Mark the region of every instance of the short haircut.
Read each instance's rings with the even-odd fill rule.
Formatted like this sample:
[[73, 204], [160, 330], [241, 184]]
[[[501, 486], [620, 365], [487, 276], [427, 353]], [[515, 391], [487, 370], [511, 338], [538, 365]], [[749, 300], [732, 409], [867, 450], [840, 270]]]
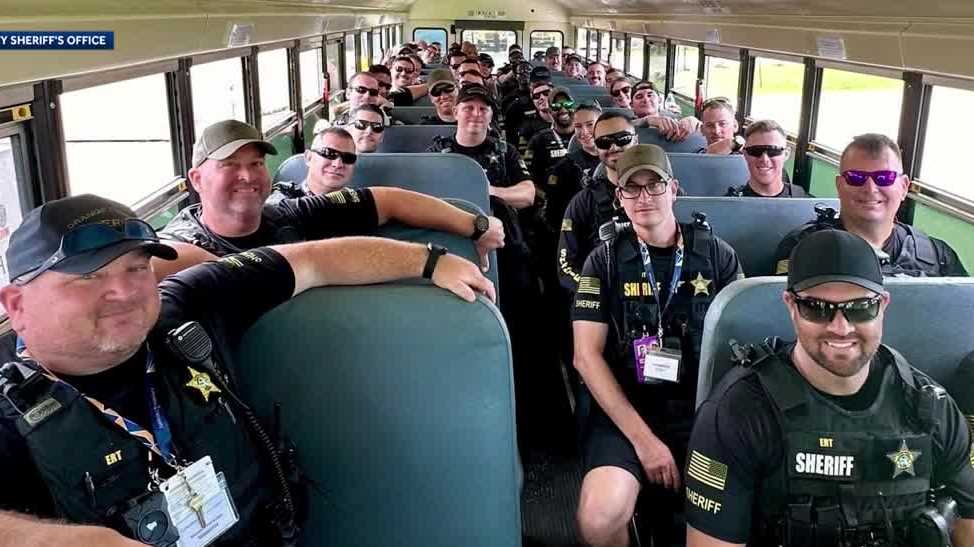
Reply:
[[587, 69], [593, 66], [600, 66], [604, 69], [606, 68], [605, 65], [597, 61], [592, 61], [594, 62], [591, 62], [586, 65], [586, 69]]
[[529, 88], [532, 90], [538, 87], [545, 86], [554, 87], [551, 82], [552, 81], [545, 79], [540, 80], [535, 80], [529, 84]]
[[383, 125], [387, 125], [386, 122], [386, 116], [384, 112], [377, 106], [373, 104], [364, 104], [352, 109], [349, 113], [349, 118], [355, 118], [359, 112], [370, 112], [379, 115], [382, 121]]
[[578, 105], [576, 108], [576, 112], [586, 111], [596, 113], [594, 114], [600, 115], [604, 112], [600, 104], [597, 100], [591, 100], [587, 101], [583, 100]]
[[704, 111], [718, 108], [722, 108], [729, 112], [732, 116], [736, 116], [736, 112], [733, 104], [725, 97], [714, 97], [704, 101], [701, 108], [701, 116]]
[[451, 50], [448, 56], [450, 58], [459, 57], [463, 56], [462, 57], [466, 58], [467, 56], [468, 55], [460, 50]]
[[[610, 92], [616, 87], [616, 85], [621, 83], [632, 86], [632, 85], [628, 80], [628, 79], [623, 77], [615, 80], [610, 84], [609, 84], [608, 88]], [[630, 93], [630, 95], [632, 90], [631, 88]]]
[[606, 72], [607, 74], [614, 73], [621, 73], [623, 72], [619, 69], [615, 68], [607, 68]]
[[375, 79], [373, 74], [369, 72], [361, 71], [355, 73], [348, 81], [349, 87], [353, 86], [357, 78], [363, 77], [367, 77]]
[[660, 93], [659, 90], [654, 82], [645, 80], [641, 80], [634, 85], [632, 91], [633, 96], [635, 93], [644, 89], [648, 89], [658, 94]]
[[843, 163], [848, 153], [854, 149], [862, 152], [871, 158], [876, 159], [880, 158], [885, 150], [890, 150], [895, 156], [898, 162], [902, 165], [902, 157], [900, 149], [897, 143], [885, 135], [874, 133], [868, 133], [853, 137], [853, 140], [846, 146], [841, 155], [840, 160], [840, 167]]
[[613, 111], [603, 112], [597, 119], [593, 128], [593, 132], [597, 128], [600, 123], [616, 119], [622, 119], [626, 121], [629, 126], [633, 126], [633, 116], [625, 112]]
[[341, 127], [331, 126], [333, 127], [327, 127], [316, 133], [312, 143], [313, 146], [320, 146], [326, 135], [333, 135], [339, 138], [350, 141], [354, 143], [354, 139], [350, 133], [345, 129]]
[[391, 73], [390, 68], [382, 64], [376, 64], [370, 66], [368, 72], [373, 75], [380, 74], [386, 75], [391, 77]]
[[404, 62], [412, 64], [414, 63], [409, 55], [400, 55], [393, 59], [393, 63], [400, 62]]
[[761, 133], [778, 132], [783, 138], [787, 139], [787, 136], [784, 130], [776, 121], [768, 119], [759, 120], [752, 123], [747, 127], [744, 133], [745, 140], [754, 134]]

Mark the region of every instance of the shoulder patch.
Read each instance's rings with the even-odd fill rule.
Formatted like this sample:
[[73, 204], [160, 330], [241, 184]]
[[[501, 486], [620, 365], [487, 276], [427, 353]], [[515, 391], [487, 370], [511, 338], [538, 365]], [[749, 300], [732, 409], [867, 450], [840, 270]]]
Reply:
[[562, 223], [561, 230], [561, 231], [565, 232], [569, 232], [572, 231], [572, 226], [573, 224], [572, 219], [568, 218], [564, 218]]
[[778, 275], [783, 274], [787, 274], [789, 271], [790, 259], [784, 259], [779, 261], [776, 265], [775, 274]]
[[558, 176], [554, 174], [548, 176], [547, 183], [548, 185], [553, 186], [557, 185], [558, 181]]
[[353, 190], [346, 188], [325, 194], [325, 199], [334, 204], [339, 205], [346, 205], [350, 203], [358, 203], [360, 200], [358, 193]]
[[600, 295], [600, 279], [596, 277], [592, 277], [582, 276], [579, 281], [577, 292], [579, 294], [586, 294], [598, 296]]

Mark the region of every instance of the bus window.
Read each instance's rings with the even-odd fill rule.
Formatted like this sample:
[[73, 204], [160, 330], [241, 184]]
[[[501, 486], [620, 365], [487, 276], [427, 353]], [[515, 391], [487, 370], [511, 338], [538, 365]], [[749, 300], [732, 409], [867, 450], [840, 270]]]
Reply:
[[445, 56], [449, 44], [447, 40], [447, 32], [441, 28], [417, 28], [413, 30], [413, 41], [417, 42], [421, 40], [424, 41], [428, 44], [435, 42], [439, 42], [441, 51]]
[[360, 32], [360, 41], [359, 62], [359, 71], [367, 71], [370, 65], [369, 49], [370, 35], [368, 30]]
[[356, 72], [355, 35], [353, 34], [347, 34], [345, 37], [345, 78], [346, 82], [350, 82], [351, 78]]
[[739, 75], [740, 71], [740, 61], [727, 59], [722, 57], [706, 56], [704, 98], [719, 97], [725, 97], [730, 99], [732, 105], [737, 105]]
[[383, 51], [382, 46], [382, 37], [380, 29], [374, 29], [371, 34], [372, 42], [372, 49], [371, 64], [378, 64], [382, 62]]
[[190, 72], [195, 132], [198, 136], [204, 128], [220, 120], [231, 119], [246, 121], [246, 114], [244, 98], [242, 64], [240, 58], [231, 58], [192, 66]]
[[[27, 184], [25, 171], [26, 167], [25, 161], [23, 131], [21, 127], [0, 130], [0, 286], [6, 285], [9, 281], [6, 260], [6, 253], [10, 235], [19, 225], [22, 219], [23, 212], [20, 188]], [[0, 316], [5, 315], [0, 308]]]
[[289, 86], [289, 75], [287, 59], [287, 53], [285, 49], [258, 52], [258, 69], [261, 115], [261, 126], [264, 132], [281, 123], [290, 115]]
[[815, 141], [835, 150], [842, 150], [854, 136], [865, 133], [880, 133], [897, 140], [904, 82], [895, 79], [856, 72], [825, 68], [823, 74], [821, 98], [819, 102], [818, 123], [815, 136]]
[[341, 88], [341, 84], [339, 70], [339, 51], [340, 53], [339, 43], [335, 41], [328, 41], [325, 46], [326, 62], [328, 78], [329, 91], [332, 93]]
[[71, 195], [92, 193], [131, 205], [152, 193], [172, 180], [175, 176], [170, 139], [169, 112], [164, 74], [150, 75], [68, 92], [61, 95], [62, 115]]
[[966, 140], [962, 135], [962, 128], [971, 126], [974, 121], [974, 91], [936, 85], [932, 89], [919, 177], [926, 184], [970, 200], [974, 200], [974, 191], [963, 171], [958, 171], [958, 160], [966, 156], [967, 151]]
[[599, 33], [599, 59], [605, 64], [609, 65], [610, 67], [614, 67], [610, 62], [611, 45], [612, 43], [611, 33], [607, 31], [604, 31]]
[[302, 108], [306, 108], [322, 97], [324, 89], [324, 73], [322, 65], [321, 47], [315, 47], [301, 52], [300, 51], [299, 57], [302, 99], [301, 100]]
[[650, 45], [650, 59], [648, 80], [654, 83], [660, 91], [665, 90], [666, 82], [667, 54], [667, 45], [665, 41], [663, 42], [652, 42]]
[[595, 30], [589, 30], [589, 39], [587, 53], [587, 59], [590, 61], [596, 61], [598, 57], [598, 49], [599, 31]]
[[677, 45], [676, 49], [673, 90], [689, 97], [696, 97], [695, 87], [698, 71], [699, 50], [696, 46]]
[[584, 60], [587, 56], [588, 38], [588, 30], [584, 28], [578, 28], [576, 32], [575, 49], [577, 54], [579, 54]]
[[517, 42], [517, 37], [515, 31], [505, 30], [498, 31], [490, 30], [465, 30], [462, 31], [461, 40], [471, 42], [476, 45], [478, 53], [487, 53], [491, 55], [496, 66], [500, 67], [508, 63], [508, 48]]
[[629, 62], [628, 73], [641, 80], [646, 78], [644, 68], [644, 38], [640, 36], [631, 36], [629, 47]]
[[804, 64], [769, 58], [756, 57], [755, 61], [750, 118], [755, 119], [771, 119], [777, 122], [788, 132], [798, 134], [799, 128], [804, 77]]
[[560, 50], [563, 46], [563, 36], [561, 31], [532, 31], [530, 34], [530, 50], [529, 55], [533, 58], [534, 53], [537, 51], [545, 52], [548, 47], [556, 47]]

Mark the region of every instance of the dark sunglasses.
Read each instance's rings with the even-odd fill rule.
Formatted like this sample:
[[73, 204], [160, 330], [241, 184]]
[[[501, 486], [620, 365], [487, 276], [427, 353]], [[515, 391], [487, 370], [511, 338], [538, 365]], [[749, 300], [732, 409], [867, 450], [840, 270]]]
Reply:
[[599, 137], [594, 140], [595, 145], [598, 149], [609, 150], [614, 145], [620, 148], [622, 148], [630, 144], [633, 140], [635, 136], [633, 132], [624, 131]]
[[870, 177], [876, 185], [882, 187], [888, 187], [894, 184], [901, 174], [896, 171], [890, 170], [869, 171], [857, 170], [847, 170], [841, 173], [848, 184], [855, 187], [863, 186]]
[[457, 70], [463, 64], [461, 63], [457, 63], [459, 64], [450, 65], [453, 70]]
[[448, 85], [443, 85], [437, 86], [430, 90], [429, 94], [433, 97], [438, 97], [444, 94], [449, 94], [453, 93], [456, 89], [455, 85], [450, 84]]
[[159, 238], [151, 225], [139, 219], [127, 219], [122, 225], [117, 227], [102, 223], [93, 223], [81, 225], [70, 230], [63, 235], [58, 250], [54, 253], [36, 269], [26, 273], [13, 280], [15, 285], [24, 285], [65, 260], [77, 256], [95, 251], [123, 241], [139, 241], [158, 242]]
[[878, 315], [882, 299], [881, 295], [835, 303], [808, 297], [801, 297], [792, 292], [800, 316], [807, 321], [820, 324], [827, 324], [833, 321], [837, 313], [840, 309], [848, 323], [858, 324], [874, 320]]
[[786, 148], [772, 145], [754, 145], [745, 147], [744, 148], [745, 153], [750, 156], [758, 158], [765, 154], [770, 158], [778, 157], [785, 152]]
[[624, 186], [620, 187], [620, 192], [625, 199], [637, 199], [643, 192], [648, 196], [655, 196], [664, 194], [666, 192], [667, 182], [663, 181], [655, 181], [646, 185], [628, 184]]
[[610, 92], [613, 97], [618, 97], [622, 95], [630, 95], [632, 88], [627, 86], [628, 87], [621, 87]]
[[353, 88], [354, 91], [359, 94], [367, 94], [372, 97], [376, 97], [379, 93], [379, 89], [372, 88], [368, 88], [363, 86], [358, 86]]
[[358, 130], [363, 131], [367, 129], [367, 128], [371, 128], [373, 132], [378, 134], [383, 132], [385, 128], [384, 124], [380, 122], [371, 122], [364, 120], [356, 120], [352, 125]]
[[482, 78], [482, 75], [480, 71], [475, 69], [470, 69], [460, 73], [460, 76], [471, 75], [477, 76]]
[[401, 66], [398, 66], [394, 67], [394, 72], [399, 73], [412, 74], [414, 71], [414, 69]]
[[311, 149], [312, 151], [330, 162], [340, 158], [342, 163], [346, 165], [354, 165], [358, 157], [355, 153], [347, 152], [343, 152], [329, 147], [325, 147], [320, 149]]
[[575, 110], [576, 103], [571, 100], [562, 100], [564, 101], [552, 102], [550, 105], [550, 110], [555, 111], [559, 111], [563, 109], [570, 111], [570, 112]]
[[547, 90], [536, 92], [532, 92], [531, 96], [533, 100], [537, 100], [542, 97], [546, 97], [550, 95], [551, 91], [552, 90], [548, 89]]

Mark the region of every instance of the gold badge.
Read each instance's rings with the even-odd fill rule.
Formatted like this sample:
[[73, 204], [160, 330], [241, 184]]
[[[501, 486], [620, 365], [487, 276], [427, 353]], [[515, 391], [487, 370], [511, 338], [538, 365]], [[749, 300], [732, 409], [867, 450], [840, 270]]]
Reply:
[[708, 279], [702, 278], [702, 273], [698, 272], [698, 274], [696, 278], [690, 281], [690, 283], [693, 287], [694, 291], [693, 295], [703, 294], [709, 296], [709, 286], [712, 281]]
[[910, 450], [904, 438], [898, 451], [885, 454], [886, 456], [894, 465], [894, 469], [892, 478], [895, 478], [901, 474], [906, 473], [915, 477], [914, 463], [922, 453], [921, 451]]
[[197, 371], [191, 367], [187, 367], [191, 374], [191, 379], [185, 386], [198, 390], [202, 395], [205, 402], [208, 402], [209, 396], [213, 393], [220, 393], [222, 392], [212, 381], [210, 377], [207, 373]]

